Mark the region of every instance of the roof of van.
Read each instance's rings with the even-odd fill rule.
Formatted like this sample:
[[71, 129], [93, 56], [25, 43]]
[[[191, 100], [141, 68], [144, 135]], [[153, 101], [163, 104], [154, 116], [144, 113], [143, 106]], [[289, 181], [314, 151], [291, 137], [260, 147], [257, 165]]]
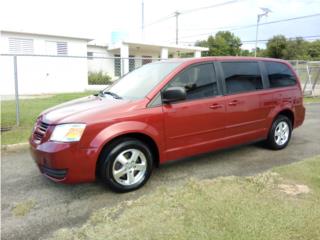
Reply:
[[215, 57], [211, 57], [191, 58], [174, 58], [166, 60], [164, 61], [169, 62], [175, 62], [194, 63], [200, 62], [215, 61], [231, 61], [229, 60], [238, 61], [236, 60], [243, 61], [271, 61], [278, 62], [287, 63], [287, 61], [280, 59], [270, 58], [252, 57], [232, 56], [213, 56]]

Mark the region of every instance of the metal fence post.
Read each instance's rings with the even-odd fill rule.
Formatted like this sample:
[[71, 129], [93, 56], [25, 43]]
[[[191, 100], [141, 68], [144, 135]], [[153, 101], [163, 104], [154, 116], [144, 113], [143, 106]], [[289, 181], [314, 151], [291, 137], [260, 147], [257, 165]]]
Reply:
[[121, 77], [124, 75], [124, 60], [125, 59], [121, 58], [121, 65], [120, 70], [121, 74], [120, 78]]
[[17, 61], [17, 57], [15, 54], [14, 59], [14, 72], [15, 88], [15, 94], [16, 110], [16, 125], [19, 126], [20, 124], [20, 115], [19, 100], [18, 83], [18, 76]]

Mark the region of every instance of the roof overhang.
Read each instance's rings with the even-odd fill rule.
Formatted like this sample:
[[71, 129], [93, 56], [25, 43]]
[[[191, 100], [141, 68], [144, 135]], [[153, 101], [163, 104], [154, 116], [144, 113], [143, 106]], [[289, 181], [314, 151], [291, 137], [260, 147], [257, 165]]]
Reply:
[[120, 49], [122, 45], [127, 45], [132, 49], [140, 49], [152, 51], [156, 51], [158, 52], [162, 50], [160, 49], [167, 48], [169, 52], [169, 53], [174, 52], [188, 53], [193, 52], [199, 51], [201, 52], [210, 50], [208, 48], [193, 46], [174, 45], [158, 44], [148, 43], [138, 42], [126, 41], [122, 41], [124, 42], [109, 47], [108, 50], [111, 51], [119, 50]]
[[67, 39], [71, 39], [82, 40], [88, 42], [92, 41], [94, 39], [84, 37], [72, 36], [65, 35], [53, 34], [46, 34], [30, 32], [15, 31], [7, 30], [0, 30], [1, 34], [7, 34], [22, 35], [26, 35], [37, 36], [42, 37], [40, 36], [48, 37], [63, 38]]

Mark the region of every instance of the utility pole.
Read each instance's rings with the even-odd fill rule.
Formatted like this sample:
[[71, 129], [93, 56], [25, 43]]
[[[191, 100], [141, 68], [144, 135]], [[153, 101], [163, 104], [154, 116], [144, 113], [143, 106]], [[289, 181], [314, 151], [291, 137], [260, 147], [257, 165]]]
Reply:
[[141, 8], [142, 6], [141, 17], [141, 29], [142, 33], [141, 31], [142, 36], [141, 34], [142, 40], [143, 42], [144, 38], [144, 0], [142, 0], [142, 4]]
[[179, 40], [178, 39], [179, 27], [178, 18], [181, 13], [177, 11], [173, 13], [175, 14], [174, 15], [176, 19], [176, 44], [178, 45]]
[[268, 13], [273, 12], [270, 9], [266, 8], [261, 8], [263, 12], [263, 13], [257, 15], [256, 33], [255, 47], [254, 54], [256, 58], [257, 54], [257, 51], [258, 37], [259, 24], [262, 17], [265, 16], [267, 17], [268, 15]]

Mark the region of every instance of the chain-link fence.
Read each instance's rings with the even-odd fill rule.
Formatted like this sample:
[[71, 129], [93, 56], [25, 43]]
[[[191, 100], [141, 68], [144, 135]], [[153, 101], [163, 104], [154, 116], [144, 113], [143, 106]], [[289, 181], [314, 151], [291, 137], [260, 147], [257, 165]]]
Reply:
[[289, 61], [299, 76], [301, 81], [303, 92], [305, 96], [312, 96], [312, 97], [320, 95], [320, 61], [309, 61], [295, 60], [291, 60]]

